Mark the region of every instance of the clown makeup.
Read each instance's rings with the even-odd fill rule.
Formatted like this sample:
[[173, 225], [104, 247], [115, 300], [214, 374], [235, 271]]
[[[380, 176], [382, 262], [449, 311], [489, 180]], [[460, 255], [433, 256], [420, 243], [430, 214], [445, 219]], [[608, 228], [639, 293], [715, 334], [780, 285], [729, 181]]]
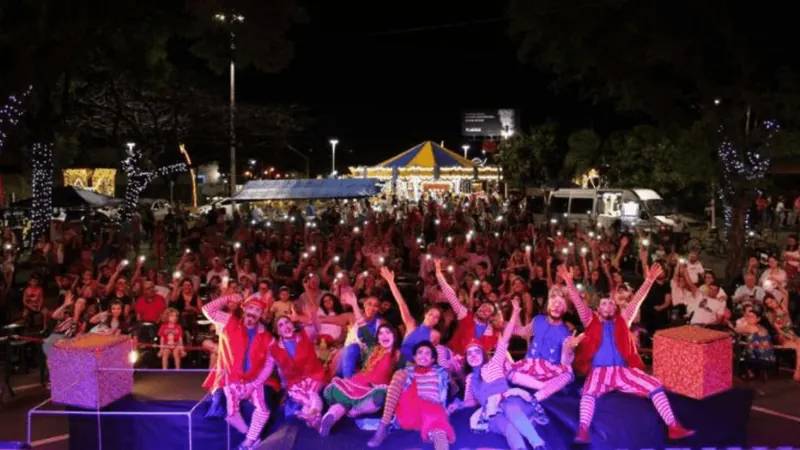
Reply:
[[258, 324], [260, 319], [263, 312], [262, 308], [254, 305], [247, 305], [244, 309], [244, 324], [247, 329], [251, 329], [255, 328]]
[[378, 331], [377, 336], [378, 342], [380, 346], [387, 350], [392, 348], [395, 342], [395, 336], [391, 328], [385, 326], [381, 326]]
[[276, 325], [277, 331], [280, 337], [287, 339], [292, 338], [294, 334], [295, 328], [293, 322], [287, 317], [281, 317], [278, 321]]
[[414, 354], [414, 360], [415, 364], [419, 367], [431, 367], [434, 361], [433, 357], [433, 353], [430, 347], [423, 345], [418, 348]]
[[475, 368], [481, 366], [484, 362], [484, 351], [479, 347], [474, 345], [466, 348], [466, 357], [467, 363], [470, 367]]
[[566, 304], [565, 300], [561, 297], [551, 297], [548, 301], [548, 307], [547, 311], [550, 318], [554, 320], [560, 320], [565, 312], [566, 310]]
[[600, 303], [598, 307], [598, 311], [600, 315], [603, 319], [608, 319], [612, 318], [615, 314], [617, 309], [617, 305], [613, 300], [608, 298], [605, 298], [600, 301]]

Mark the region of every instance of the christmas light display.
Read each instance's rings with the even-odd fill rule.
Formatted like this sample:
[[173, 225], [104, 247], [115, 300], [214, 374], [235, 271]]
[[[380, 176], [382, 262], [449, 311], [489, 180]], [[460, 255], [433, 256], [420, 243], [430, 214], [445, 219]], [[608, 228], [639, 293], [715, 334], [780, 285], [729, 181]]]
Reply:
[[[732, 202], [737, 194], [734, 187], [737, 179], [742, 179], [751, 183], [763, 179], [770, 169], [770, 160], [761, 156], [757, 151], [747, 150], [740, 152], [728, 139], [724, 137], [717, 150], [718, 157], [722, 164], [722, 185], [718, 190], [718, 194], [723, 203], [723, 212], [726, 232], [731, 229], [733, 221], [733, 211]], [[762, 124], [767, 133], [765, 146], [769, 146], [769, 141], [773, 134], [781, 130], [779, 125], [776, 121], [766, 120]], [[749, 230], [749, 213], [745, 218], [745, 227]], [[721, 127], [720, 132], [724, 131]]]
[[2, 151], [7, 137], [6, 130], [15, 127], [24, 113], [23, 103], [31, 93], [32, 87], [29, 87], [21, 96], [10, 95], [8, 98], [6, 104], [0, 107], [0, 151]]
[[142, 157], [142, 152], [135, 149], [135, 143], [128, 143], [126, 149], [126, 156], [122, 162], [122, 167], [127, 176], [128, 180], [125, 193], [125, 202], [122, 207], [119, 216], [121, 221], [124, 223], [129, 221], [141, 194], [151, 181], [158, 177], [187, 171], [188, 167], [186, 163], [180, 163], [164, 166], [152, 171], [142, 170], [140, 166]]
[[32, 245], [45, 235], [52, 219], [53, 210], [52, 205], [52, 187], [53, 181], [52, 174], [53, 166], [52, 151], [53, 147], [52, 143], [34, 143], [31, 150], [32, 174], [31, 178], [32, 186], [32, 208], [30, 212], [30, 216], [32, 224], [30, 237]]

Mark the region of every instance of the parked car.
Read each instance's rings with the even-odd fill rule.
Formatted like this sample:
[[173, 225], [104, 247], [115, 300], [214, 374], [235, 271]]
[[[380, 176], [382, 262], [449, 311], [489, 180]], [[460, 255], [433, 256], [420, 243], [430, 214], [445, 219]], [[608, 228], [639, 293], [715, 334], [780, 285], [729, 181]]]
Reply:
[[215, 201], [209, 204], [203, 205], [197, 208], [195, 212], [195, 216], [204, 216], [208, 214], [212, 209], [225, 209], [225, 214], [227, 219], [232, 219], [234, 210], [238, 211], [239, 206], [230, 198], [226, 198], [219, 200]]
[[[139, 204], [150, 208], [156, 221], [163, 220], [171, 208], [170, 202], [165, 199], [155, 199], [143, 198], [139, 200]], [[112, 221], [118, 221], [119, 217], [119, 207], [105, 207], [103, 208], [99, 208], [94, 211]]]

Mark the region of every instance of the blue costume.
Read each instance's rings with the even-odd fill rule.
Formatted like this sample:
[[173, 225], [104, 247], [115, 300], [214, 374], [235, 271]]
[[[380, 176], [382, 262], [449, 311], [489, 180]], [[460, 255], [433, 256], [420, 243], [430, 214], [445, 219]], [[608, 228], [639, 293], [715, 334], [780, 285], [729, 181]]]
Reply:
[[[358, 336], [358, 327], [353, 327], [348, 332], [345, 344], [341, 351], [341, 353], [336, 370], [336, 376], [344, 378], [349, 378], [356, 374], [358, 370], [362, 351], [360, 339]], [[377, 336], [377, 329], [381, 323], [380, 316], [375, 316], [372, 320], [366, 321], [365, 326], [371, 331], [373, 336]]]

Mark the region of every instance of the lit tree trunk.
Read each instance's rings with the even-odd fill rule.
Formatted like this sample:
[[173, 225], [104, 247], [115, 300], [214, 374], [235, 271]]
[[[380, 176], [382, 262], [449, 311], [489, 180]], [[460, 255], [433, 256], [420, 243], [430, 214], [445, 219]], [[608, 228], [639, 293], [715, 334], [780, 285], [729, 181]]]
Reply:
[[32, 224], [31, 229], [31, 245], [35, 245], [38, 240], [47, 235], [52, 219], [52, 188], [53, 180], [52, 175], [53, 167], [52, 150], [53, 146], [52, 143], [40, 143], [38, 142], [33, 144], [31, 151], [32, 159], [32, 172], [31, 176], [32, 190], [32, 206], [30, 214]]
[[147, 171], [140, 168], [142, 155], [141, 151], [135, 149], [134, 144], [128, 144], [126, 151], [126, 157], [122, 162], [122, 167], [128, 178], [125, 193], [125, 201], [120, 209], [120, 220], [122, 224], [129, 223], [138, 203], [140, 195], [151, 181], [155, 178], [175, 173], [188, 171], [188, 167], [186, 163], [179, 163], [161, 167], [153, 171]]
[[726, 280], [732, 280], [741, 274], [745, 261], [747, 226], [747, 217], [750, 204], [750, 199], [746, 192], [742, 190], [737, 190], [736, 194], [730, 201], [731, 209], [731, 220], [730, 229], [727, 230], [728, 249], [727, 254], [727, 263], [725, 271]]

